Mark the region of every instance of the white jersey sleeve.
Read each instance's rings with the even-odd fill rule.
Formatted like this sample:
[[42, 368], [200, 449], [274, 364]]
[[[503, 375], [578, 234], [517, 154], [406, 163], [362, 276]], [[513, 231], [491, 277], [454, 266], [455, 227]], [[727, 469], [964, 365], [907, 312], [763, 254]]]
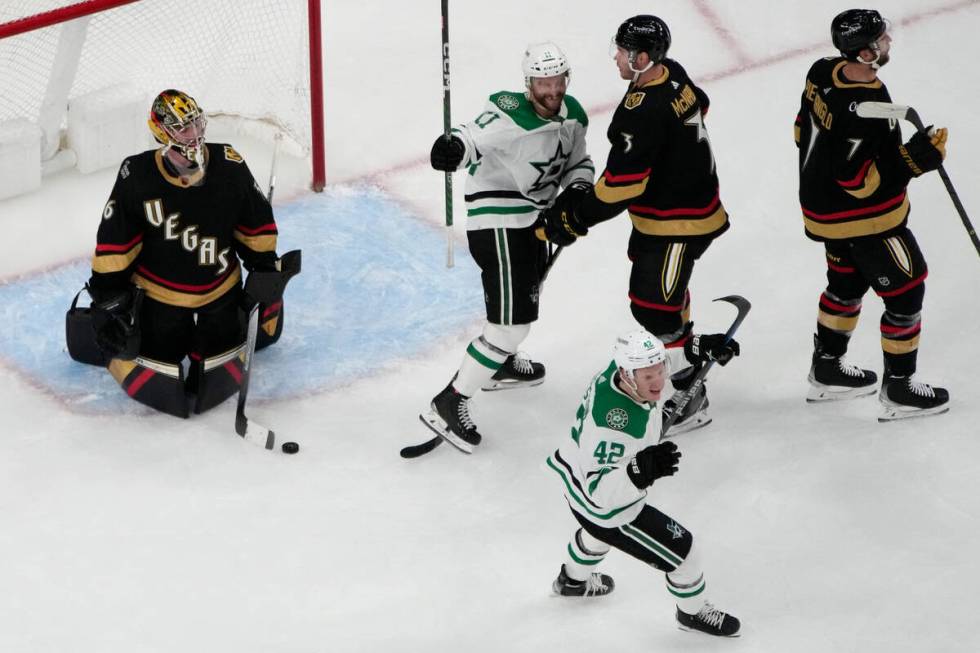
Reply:
[[561, 187], [580, 179], [593, 182], [594, 166], [586, 150], [587, 117], [581, 106], [573, 97], [566, 95], [561, 109], [554, 119], [546, 119], [539, 116], [523, 93], [501, 92], [490, 96], [483, 112], [475, 119], [453, 129], [453, 133], [462, 140], [466, 148], [462, 166], [466, 173], [465, 196], [467, 211], [467, 229], [518, 228], [533, 225], [539, 211], [550, 206]]

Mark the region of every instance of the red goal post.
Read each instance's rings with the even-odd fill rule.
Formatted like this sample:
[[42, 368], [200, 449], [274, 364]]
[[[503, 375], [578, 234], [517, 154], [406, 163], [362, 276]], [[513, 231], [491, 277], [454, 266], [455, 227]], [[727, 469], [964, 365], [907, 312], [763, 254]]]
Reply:
[[72, 98], [123, 82], [145, 95], [148, 112], [150, 100], [162, 89], [172, 87], [187, 91], [198, 100], [209, 115], [229, 117], [271, 135], [282, 134], [295, 150], [311, 159], [311, 188], [322, 191], [325, 181], [320, 0], [3, 0], [0, 4], [0, 121], [26, 118], [42, 128], [42, 159], [51, 160], [62, 150], [67, 108]]

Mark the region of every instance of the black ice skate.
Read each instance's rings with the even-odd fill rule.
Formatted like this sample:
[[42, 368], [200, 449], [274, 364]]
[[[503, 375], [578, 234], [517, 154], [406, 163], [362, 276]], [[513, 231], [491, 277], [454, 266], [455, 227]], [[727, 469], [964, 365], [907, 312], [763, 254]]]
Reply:
[[[663, 437], [667, 438], [682, 434], [706, 426], [711, 423], [712, 419], [706, 412], [709, 405], [704, 382], [698, 386], [693, 398], [684, 405], [681, 414]], [[679, 401], [688, 391], [677, 390], [672, 397], [664, 402], [663, 411], [663, 417], [664, 423], [673, 414]]]
[[564, 563], [558, 577], [553, 583], [552, 588], [554, 593], [561, 596], [582, 597], [603, 596], [612, 592], [615, 586], [613, 579], [608, 575], [597, 573], [591, 573], [588, 579], [583, 581], [576, 581], [571, 579], [566, 575]]
[[535, 386], [542, 384], [545, 376], [545, 369], [543, 365], [532, 361], [523, 355], [519, 353], [508, 357], [502, 366], [493, 376], [489, 385], [483, 388], [484, 391], [492, 391]]
[[678, 608], [676, 614], [676, 618], [680, 629], [687, 631], [698, 631], [714, 636], [739, 637], [740, 623], [737, 618], [716, 608], [710, 603], [706, 602], [697, 614], [693, 615], [685, 613]]
[[814, 351], [808, 379], [811, 386], [805, 399], [809, 403], [841, 400], [870, 395], [875, 392], [877, 376], [873, 371], [860, 368], [844, 361], [843, 357], [837, 357], [823, 352], [821, 343], [814, 336]]
[[888, 375], [883, 381], [881, 390], [879, 394], [879, 400], [882, 405], [882, 411], [878, 418], [879, 422], [884, 422], [944, 413], [949, 410], [949, 393], [945, 388], [929, 386], [929, 384], [913, 381], [911, 376], [894, 376]]
[[444, 390], [434, 397], [431, 403], [431, 412], [420, 415], [420, 419], [433, 431], [457, 448], [467, 454], [472, 453], [474, 447], [480, 444], [482, 438], [470, 416], [468, 402], [469, 398], [460, 394], [455, 390], [451, 382]]

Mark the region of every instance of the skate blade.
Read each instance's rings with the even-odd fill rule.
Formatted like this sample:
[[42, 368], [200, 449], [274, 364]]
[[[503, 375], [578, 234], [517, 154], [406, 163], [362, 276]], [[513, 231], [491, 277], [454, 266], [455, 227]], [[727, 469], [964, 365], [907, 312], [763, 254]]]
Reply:
[[708, 425], [712, 422], [712, 418], [705, 413], [700, 413], [682, 423], [672, 425], [664, 437], [669, 438], [696, 430], [700, 429]]
[[931, 416], [946, 413], [949, 409], [949, 405], [945, 404], [931, 408], [925, 409], [902, 407], [895, 405], [883, 404], [882, 409], [878, 417], [878, 421], [882, 423], [914, 418]]
[[481, 390], [488, 392], [533, 387], [543, 384], [545, 378], [543, 378], [531, 381], [509, 380], [491, 380], [491, 385], [481, 388]]
[[828, 402], [851, 399], [871, 395], [877, 391], [876, 384], [853, 388], [844, 386], [818, 385], [814, 385], [812, 381], [806, 399], [806, 403], [815, 403]]
[[689, 627], [677, 622], [678, 629], [686, 632], [690, 632], [711, 637], [736, 638], [740, 637], [741, 631], [735, 633], [731, 635], [716, 634], [712, 633], [707, 633], [698, 629]]
[[444, 421], [433, 411], [432, 412], [420, 414], [419, 419], [431, 430], [457, 449], [466, 454], [472, 454], [473, 450], [473, 445], [463, 440], [447, 429]]

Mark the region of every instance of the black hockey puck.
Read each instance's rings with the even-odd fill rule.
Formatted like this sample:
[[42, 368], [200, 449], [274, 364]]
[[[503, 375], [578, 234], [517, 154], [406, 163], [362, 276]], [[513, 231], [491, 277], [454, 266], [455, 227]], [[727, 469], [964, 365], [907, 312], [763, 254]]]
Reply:
[[297, 442], [284, 442], [281, 447], [282, 452], [288, 454], [294, 454], [298, 452], [300, 448]]

